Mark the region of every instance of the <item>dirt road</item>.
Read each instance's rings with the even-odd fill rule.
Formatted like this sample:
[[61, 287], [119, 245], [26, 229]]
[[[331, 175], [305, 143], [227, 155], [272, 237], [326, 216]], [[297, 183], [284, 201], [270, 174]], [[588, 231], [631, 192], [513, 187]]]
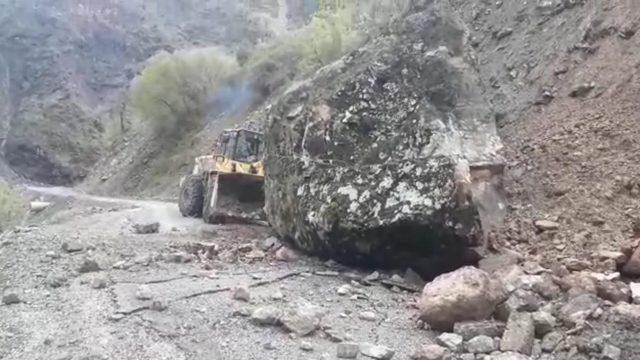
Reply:
[[[20, 303], [0, 306], [0, 358], [5, 359], [281, 359], [335, 359], [339, 341], [385, 345], [396, 351], [395, 359], [403, 359], [434, 334], [417, 328], [413, 308], [414, 294], [396, 289], [391, 290], [376, 281], [363, 287], [361, 279], [369, 273], [302, 256], [290, 261], [276, 261], [276, 248], [268, 228], [247, 226], [205, 226], [198, 220], [180, 218], [176, 204], [169, 203], [97, 197], [62, 188], [29, 188], [55, 204], [44, 213], [32, 216], [24, 226], [5, 234], [0, 242], [0, 287], [5, 295], [16, 294]], [[281, 326], [258, 326], [249, 316], [254, 310], [270, 306], [292, 318], [294, 324], [287, 329]], [[313, 333], [303, 337], [290, 331], [308, 320], [299, 311], [315, 308]], [[133, 223], [155, 221], [160, 223], [159, 234], [138, 235], [131, 230]], [[234, 300], [235, 287], [248, 288], [250, 301]]]

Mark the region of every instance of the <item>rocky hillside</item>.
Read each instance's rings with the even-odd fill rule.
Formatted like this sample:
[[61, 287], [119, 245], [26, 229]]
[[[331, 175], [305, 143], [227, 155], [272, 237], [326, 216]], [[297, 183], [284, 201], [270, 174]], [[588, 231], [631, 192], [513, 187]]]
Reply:
[[0, 5], [0, 136], [7, 139], [4, 149], [5, 158], [14, 170], [28, 179], [54, 184], [72, 184], [84, 179], [103, 153], [105, 142], [105, 118], [110, 110], [117, 111], [130, 81], [140, 69], [141, 63], [160, 50], [169, 50], [199, 46], [221, 46], [231, 50], [250, 49], [258, 43], [285, 31], [290, 23], [300, 22], [304, 15], [304, 7], [294, 14], [286, 1], [168, 1], [153, 3], [142, 1], [40, 1], [32, 0], [16, 2], [4, 0]]

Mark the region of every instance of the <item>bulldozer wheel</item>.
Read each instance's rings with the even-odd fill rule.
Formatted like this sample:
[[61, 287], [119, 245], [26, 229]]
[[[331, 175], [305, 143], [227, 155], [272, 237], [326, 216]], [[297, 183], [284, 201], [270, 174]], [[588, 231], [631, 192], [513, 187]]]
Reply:
[[200, 175], [189, 175], [184, 180], [181, 188], [179, 202], [179, 208], [182, 215], [186, 217], [202, 217], [204, 198], [204, 188], [203, 177]]

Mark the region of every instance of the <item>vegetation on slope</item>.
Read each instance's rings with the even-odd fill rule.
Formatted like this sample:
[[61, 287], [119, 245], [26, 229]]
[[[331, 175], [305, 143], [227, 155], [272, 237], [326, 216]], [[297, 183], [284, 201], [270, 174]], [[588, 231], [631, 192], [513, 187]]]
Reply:
[[[305, 77], [358, 47], [370, 36], [389, 26], [390, 21], [406, 11], [410, 0], [363, 0], [359, 1], [323, 0], [318, 3], [318, 10], [303, 28], [271, 44], [262, 47], [250, 54], [240, 54], [234, 58], [214, 48], [183, 50], [172, 53], [162, 52], [149, 60], [147, 66], [132, 84], [131, 103], [138, 118], [151, 126], [156, 134], [164, 137], [181, 138], [186, 134], [199, 130], [206, 122], [208, 116], [248, 110], [276, 92], [295, 79]], [[219, 101], [221, 92], [228, 92], [227, 101]], [[228, 109], [230, 102], [235, 102], [232, 109]], [[244, 102], [237, 99], [247, 98]]]

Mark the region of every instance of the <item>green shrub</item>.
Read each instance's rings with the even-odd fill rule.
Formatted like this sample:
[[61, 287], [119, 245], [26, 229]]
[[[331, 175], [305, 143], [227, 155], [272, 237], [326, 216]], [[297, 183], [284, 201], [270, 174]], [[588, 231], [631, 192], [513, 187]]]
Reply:
[[239, 71], [239, 66], [234, 58], [224, 54], [215, 48], [205, 48], [179, 51], [172, 53], [162, 52], [151, 58], [143, 71], [134, 81], [131, 88], [131, 104], [137, 116], [150, 125], [157, 135], [179, 137], [201, 127], [206, 119], [207, 111], [207, 100], [222, 86], [226, 85]]
[[137, 118], [151, 125], [156, 134], [166, 138], [179, 138], [198, 129], [202, 126], [207, 115], [207, 100], [213, 98], [221, 87], [234, 89], [233, 82], [241, 80], [250, 83], [255, 94], [251, 106], [257, 101], [263, 100], [295, 79], [305, 77], [360, 46], [366, 39], [389, 27], [390, 22], [405, 12], [411, 0], [317, 0], [318, 9], [307, 25], [269, 45], [261, 47], [249, 54], [242, 52], [235, 59], [213, 48], [186, 50], [173, 53], [162, 52], [150, 59], [146, 67], [134, 81], [131, 90], [131, 104]]
[[19, 223], [26, 213], [28, 209], [28, 205], [27, 201], [20, 192], [8, 184], [0, 180], [0, 231], [5, 231], [6, 229]]

